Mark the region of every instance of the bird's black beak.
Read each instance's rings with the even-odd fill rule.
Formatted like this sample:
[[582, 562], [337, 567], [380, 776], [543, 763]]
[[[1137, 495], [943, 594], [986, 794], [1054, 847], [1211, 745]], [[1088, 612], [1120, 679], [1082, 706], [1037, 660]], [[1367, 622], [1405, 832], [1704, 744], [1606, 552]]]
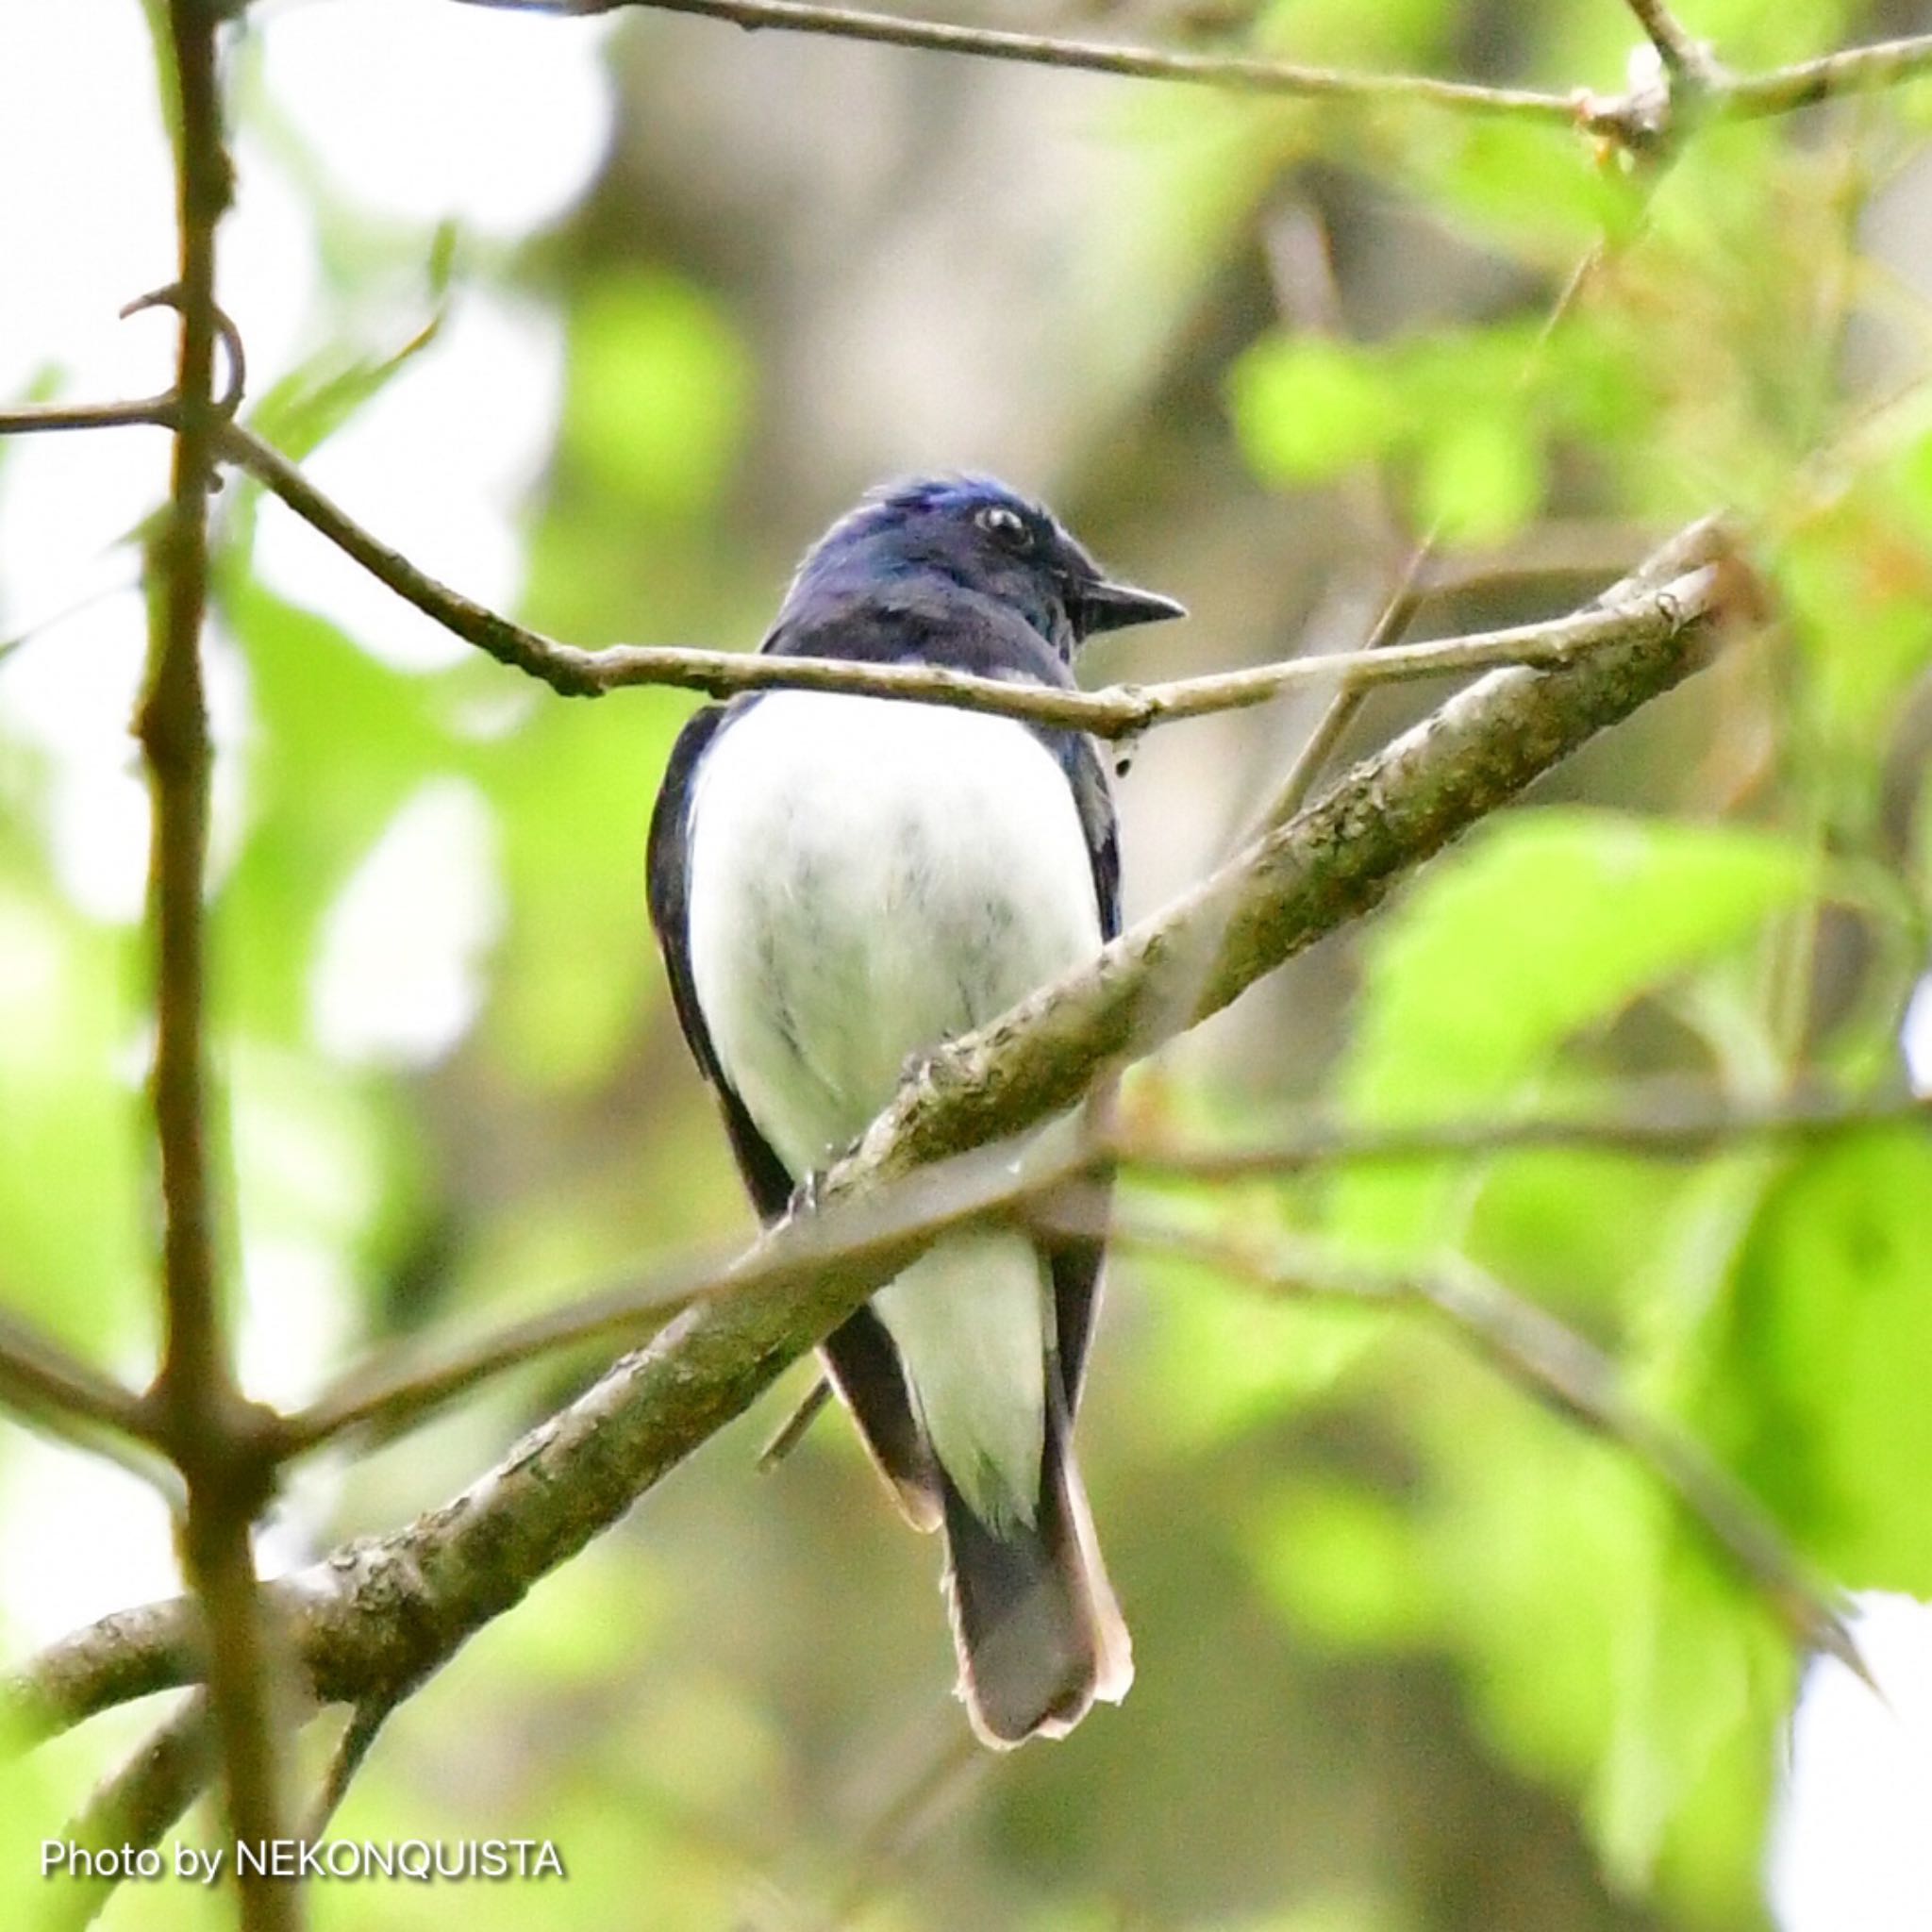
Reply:
[[1076, 586], [1073, 601], [1075, 623], [1082, 637], [1141, 624], [1181, 618], [1187, 614], [1184, 605], [1169, 597], [1127, 585], [1100, 579]]

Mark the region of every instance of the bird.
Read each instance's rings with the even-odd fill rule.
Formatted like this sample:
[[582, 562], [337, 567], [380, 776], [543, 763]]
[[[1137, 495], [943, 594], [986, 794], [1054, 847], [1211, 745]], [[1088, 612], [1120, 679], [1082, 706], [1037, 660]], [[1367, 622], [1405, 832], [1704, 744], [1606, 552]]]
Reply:
[[[1121, 864], [1109, 774], [1088, 735], [929, 703], [780, 687], [751, 691], [695, 712], [675, 741], [650, 823], [648, 906], [687, 1044], [716, 1095], [738, 1166], [760, 1220], [773, 1224], [890, 1101], [908, 1066], [1096, 955], [1120, 930]], [[837, 1329], [820, 1348], [827, 1376], [908, 1521], [941, 1534], [960, 1697], [978, 1739], [996, 1749], [1069, 1732], [1097, 1699], [1118, 1704], [1133, 1677], [1130, 1641], [1102, 1560], [1070, 1440], [1096, 1310], [1102, 1241], [999, 1228], [944, 1236]], [[1110, 579], [1045, 507], [982, 475], [917, 477], [874, 490], [806, 553], [760, 649], [765, 654], [936, 667], [1070, 691], [1075, 650], [1095, 633], [1186, 614], [1175, 600]]]

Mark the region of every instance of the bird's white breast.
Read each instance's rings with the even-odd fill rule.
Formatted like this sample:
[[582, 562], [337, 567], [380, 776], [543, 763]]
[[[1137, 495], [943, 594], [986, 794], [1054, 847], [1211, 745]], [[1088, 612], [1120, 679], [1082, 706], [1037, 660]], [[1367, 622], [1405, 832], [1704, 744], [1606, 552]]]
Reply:
[[1090, 857], [1067, 776], [1043, 743], [1017, 722], [942, 708], [840, 694], [773, 692], [722, 732], [702, 762], [691, 809], [689, 864], [690, 953], [695, 989], [722, 1066], [758, 1126], [794, 1174], [815, 1169], [862, 1129], [891, 1095], [908, 1057], [981, 1023], [1097, 951], [1102, 940]]
[[[765, 1137], [794, 1176], [817, 1170], [862, 1129], [890, 1098], [908, 1058], [989, 1019], [1099, 949], [1101, 933], [1090, 856], [1067, 776], [1041, 741], [1016, 722], [941, 708], [838, 694], [774, 692], [723, 730], [703, 760], [692, 803], [689, 854], [689, 956], [699, 1002], [722, 1069]], [[1051, 1298], [1043, 1260], [1024, 1234], [985, 1230], [944, 1240], [877, 1294], [874, 1305], [898, 1347], [912, 1400], [941, 1461], [988, 1524], [1033, 1517], [1040, 1490]]]

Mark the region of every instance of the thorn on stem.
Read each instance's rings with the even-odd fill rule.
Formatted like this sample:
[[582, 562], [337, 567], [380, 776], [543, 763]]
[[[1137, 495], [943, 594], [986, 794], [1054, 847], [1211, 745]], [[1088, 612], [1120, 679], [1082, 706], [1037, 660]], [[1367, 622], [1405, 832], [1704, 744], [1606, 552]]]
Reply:
[[[238, 325], [220, 307], [211, 305], [211, 315], [225, 364], [225, 380], [219, 393], [211, 401], [212, 411], [222, 422], [234, 419], [246, 389], [246, 355]], [[180, 311], [185, 298], [178, 280], [133, 299], [119, 311], [122, 320], [162, 306]], [[172, 398], [178, 405], [178, 391]]]

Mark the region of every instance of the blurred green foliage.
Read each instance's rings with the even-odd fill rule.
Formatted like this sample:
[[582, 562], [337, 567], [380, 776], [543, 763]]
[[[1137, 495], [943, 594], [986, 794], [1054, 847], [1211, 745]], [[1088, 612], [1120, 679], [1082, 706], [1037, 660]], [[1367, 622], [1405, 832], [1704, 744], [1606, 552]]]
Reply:
[[[1902, 1014], [1927, 957], [1932, 531], [1926, 294], [1874, 240], [1881, 203], [1925, 220], [1925, 90], [1706, 134], [1668, 168], [1641, 174], [1563, 135], [1443, 117], [1102, 95], [1078, 79], [1078, 146], [1127, 148], [1147, 194], [1104, 210], [1028, 283], [1096, 336], [1065, 389], [1093, 395], [1024, 446], [1082, 531], [1195, 603], [1201, 623], [1151, 643], [1163, 675], [1272, 656], [1334, 583], [1385, 560], [1352, 492], [1367, 485], [1476, 576], [1440, 622], [1501, 623], [1586, 595], [1674, 520], [1724, 504], [1743, 514], [1772, 621], [1691, 688], [1420, 876], [1358, 935], [1317, 953], [1128, 1094], [1131, 1108], [1201, 1138], [1258, 1136], [1307, 1101], [1366, 1125], [1602, 1101], [1658, 1071], [1762, 1099], [1816, 1068], [1896, 1083]], [[319, 1887], [317, 1924], [766, 1928], [1451, 1932], [1759, 1925], [1764, 1815], [1798, 1670], [1769, 1613], [1630, 1456], [1534, 1405], [1423, 1318], [1264, 1299], [1208, 1267], [1119, 1263], [1086, 1426], [1091, 1488], [1139, 1645], [1140, 1685], [1065, 1745], [993, 1765], [961, 1760], [929, 1549], [902, 1537], [836, 1422], [769, 1484], [749, 1474], [760, 1418], [732, 1432], [467, 1651], [396, 1718], [335, 1828], [341, 1836], [556, 1839], [567, 1888]], [[301, 1335], [278, 1285], [321, 1276], [331, 1365], [388, 1339], [525, 1310], [747, 1224], [713, 1117], [677, 1042], [641, 912], [644, 824], [684, 699], [639, 692], [567, 705], [483, 662], [405, 672], [256, 575], [257, 492], [234, 483], [225, 505], [217, 615], [248, 692], [233, 835], [213, 912], [238, 1305], [271, 1341]], [[1585, 1331], [1763, 1500], [1803, 1557], [1840, 1585], [1931, 1593], [1932, 1148], [1897, 1129], [1662, 1167], [1612, 1152], [1518, 1152], [1162, 1197], [1201, 1227], [1320, 1237], [1363, 1256], [1467, 1256]], [[789, 345], [865, 271], [866, 223], [828, 241], [825, 281], [732, 240], [692, 189], [720, 143], [784, 121], [777, 93], [623, 152], [583, 210], [518, 258], [465, 268], [446, 234], [409, 237], [439, 306], [499, 280], [560, 315], [567, 364], [551, 462], [527, 508], [522, 615], [568, 638], [755, 642], [791, 554], [852, 493], [800, 372], [843, 368], [843, 334], [815, 365]], [[0, 1301], [107, 1364], [138, 1366], [153, 1344], [139, 934], [84, 914], [58, 881], [55, 774], [30, 743], [0, 743]], [[344, 893], [410, 799], [443, 778], [482, 801], [504, 911], [474, 1026], [422, 1065], [326, 1051], [316, 1028], [318, 966]], [[1616, 5], [1274, 0], [1241, 39], [1294, 58], [1614, 88], [1635, 28]], [[288, 1534], [311, 1549], [439, 1502], [598, 1364], [525, 1377], [297, 1491]], [[1126, 788], [1127, 866], [1178, 824], [1190, 864], [1212, 859], [1209, 762], [1259, 796], [1281, 751], [1249, 721], [1205, 726], [1200, 768], [1147, 760]], [[931, 94], [857, 91], [841, 110], [900, 128], [868, 161], [871, 220], [919, 175], [919, 127], [990, 168], [987, 76], [908, 61]], [[24, 1767], [0, 1758], [0, 1924], [29, 1924], [47, 1897], [22, 1859], [138, 1725], [118, 1721]], [[294, 456], [321, 447], [417, 363], [345, 330], [257, 404], [256, 423]], [[1687, 0], [1684, 14], [1739, 67], [1817, 52], [1891, 18], [1858, 5]], [[609, 44], [640, 124], [741, 51], [642, 19]], [[1283, 318], [1262, 259], [1268, 220], [1291, 205], [1317, 215], [1335, 257], [1330, 333]], [[405, 241], [337, 206], [325, 224], [334, 277], [391, 271]], [[225, 1924], [222, 1905], [172, 1885], [128, 1889], [108, 1924]], [[967, 381], [974, 350], [943, 335], [903, 342], [918, 386]], [[947, 188], [925, 209], [961, 262], [989, 242]], [[1580, 529], [1618, 554], [1567, 576], [1547, 558]], [[0, 1485], [60, 1476], [3, 1440]], [[744, 87], [788, 90], [794, 42]], [[1590, 270], [1553, 333], [1543, 318], [1585, 258]], [[1146, 299], [1113, 300], [1130, 256]]]

